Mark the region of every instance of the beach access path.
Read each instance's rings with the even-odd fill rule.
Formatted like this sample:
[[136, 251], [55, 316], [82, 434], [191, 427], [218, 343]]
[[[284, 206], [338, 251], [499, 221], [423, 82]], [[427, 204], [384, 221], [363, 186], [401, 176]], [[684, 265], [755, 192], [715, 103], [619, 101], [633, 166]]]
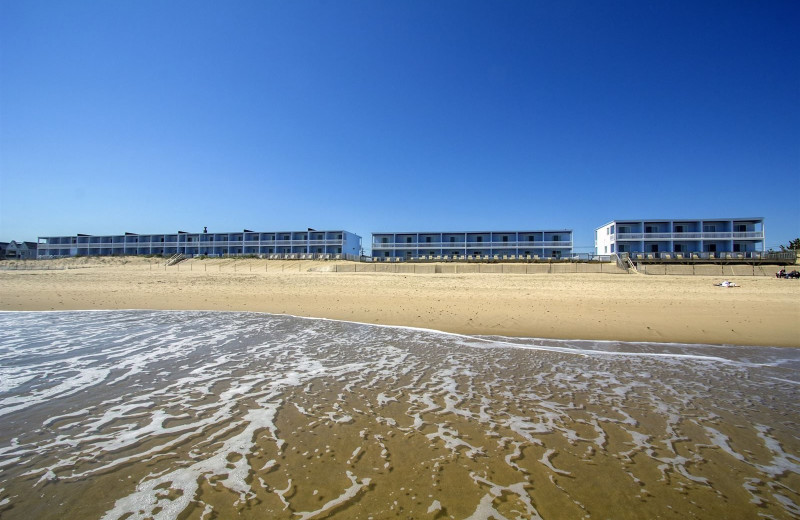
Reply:
[[716, 287], [722, 276], [655, 276], [594, 273], [507, 274], [499, 273], [440, 274], [331, 272], [324, 269], [331, 263], [308, 261], [275, 262], [253, 259], [188, 260], [167, 268], [161, 259], [129, 258], [83, 258], [30, 262], [27, 270], [0, 270], [0, 311], [125, 309], [255, 311], [361, 322], [427, 328], [463, 334], [577, 339], [754, 345], [800, 347], [800, 281], [764, 276], [727, 276], [740, 287]]

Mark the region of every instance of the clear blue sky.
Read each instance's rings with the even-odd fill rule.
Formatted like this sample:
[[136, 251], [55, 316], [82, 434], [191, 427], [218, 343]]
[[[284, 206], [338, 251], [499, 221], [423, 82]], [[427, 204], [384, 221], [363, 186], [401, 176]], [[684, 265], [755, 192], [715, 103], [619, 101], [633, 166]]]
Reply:
[[40, 235], [143, 233], [208, 230], [213, 231], [343, 228], [360, 234], [367, 246], [372, 231], [573, 228], [577, 252], [591, 251], [594, 228], [616, 218], [765, 217], [769, 248], [800, 234], [800, 2], [594, 1], [167, 1], [156, 0], [80, 1], [3, 0], [0, 13], [0, 240], [34, 240]]

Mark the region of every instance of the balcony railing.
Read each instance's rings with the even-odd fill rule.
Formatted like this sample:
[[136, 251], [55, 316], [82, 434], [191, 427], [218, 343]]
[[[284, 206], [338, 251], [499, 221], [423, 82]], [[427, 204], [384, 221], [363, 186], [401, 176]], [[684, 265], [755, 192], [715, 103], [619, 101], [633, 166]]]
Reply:
[[543, 248], [552, 248], [556, 247], [563, 248], [572, 248], [572, 241], [536, 241], [532, 242], [528, 241], [512, 242], [461, 242], [419, 242], [386, 243], [374, 242], [371, 248], [384, 250], [401, 249], [466, 249], [523, 249], [528, 248], [532, 249]]
[[693, 240], [712, 240], [716, 239], [729, 240], [741, 239], [756, 240], [764, 240], [764, 231], [749, 231], [747, 232], [679, 232], [671, 233], [667, 232], [663, 233], [619, 233], [610, 236], [612, 240]]

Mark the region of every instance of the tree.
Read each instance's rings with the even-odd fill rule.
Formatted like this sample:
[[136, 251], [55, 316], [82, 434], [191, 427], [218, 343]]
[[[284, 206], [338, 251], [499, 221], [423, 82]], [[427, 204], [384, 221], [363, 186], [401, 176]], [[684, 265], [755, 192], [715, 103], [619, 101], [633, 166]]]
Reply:
[[781, 252], [785, 252], [793, 250], [796, 251], [800, 251], [800, 238], [796, 238], [796, 239], [790, 241], [788, 245], [789, 246], [780, 245]]

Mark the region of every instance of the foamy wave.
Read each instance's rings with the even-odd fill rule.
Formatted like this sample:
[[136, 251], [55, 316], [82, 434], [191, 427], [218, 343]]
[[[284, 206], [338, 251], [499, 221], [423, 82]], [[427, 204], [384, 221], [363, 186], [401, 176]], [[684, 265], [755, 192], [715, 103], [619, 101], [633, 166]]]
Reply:
[[[18, 518], [44, 498], [69, 510], [94, 486], [105, 486], [95, 504], [80, 504], [85, 515], [113, 519], [256, 516], [277, 518], [370, 517], [439, 515], [466, 518], [612, 517], [619, 506], [655, 517], [668, 505], [680, 516], [748, 514], [787, 518], [797, 515], [800, 452], [797, 430], [800, 355], [796, 350], [702, 345], [540, 340], [529, 338], [475, 337], [418, 329], [245, 313], [119, 311], [96, 313], [0, 313], [0, 416], [0, 515]], [[727, 498], [738, 488], [745, 499]], [[57, 509], [37, 516], [59, 516]]]

